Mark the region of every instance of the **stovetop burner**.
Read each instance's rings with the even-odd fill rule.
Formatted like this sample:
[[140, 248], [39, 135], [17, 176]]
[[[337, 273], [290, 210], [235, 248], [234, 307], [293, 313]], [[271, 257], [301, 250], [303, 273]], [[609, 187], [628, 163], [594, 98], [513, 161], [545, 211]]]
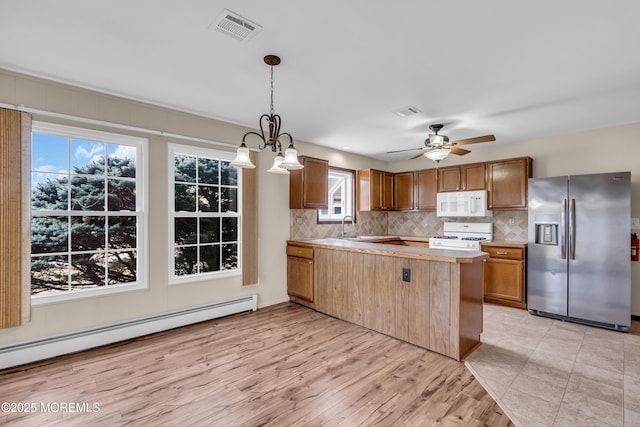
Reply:
[[485, 237], [464, 237], [460, 240], [477, 241], [487, 240], [487, 238]]
[[438, 239], [458, 239], [458, 237], [456, 236], [447, 236], [444, 235], [440, 236], [433, 236], [433, 238]]

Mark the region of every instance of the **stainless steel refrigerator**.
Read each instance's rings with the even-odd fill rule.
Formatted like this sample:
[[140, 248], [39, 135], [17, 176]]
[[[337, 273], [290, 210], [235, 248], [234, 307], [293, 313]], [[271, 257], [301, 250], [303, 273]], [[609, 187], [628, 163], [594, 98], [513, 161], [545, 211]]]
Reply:
[[529, 312], [533, 314], [565, 319], [628, 332], [630, 321], [630, 172], [612, 173], [529, 179], [528, 194], [528, 234], [527, 303]]

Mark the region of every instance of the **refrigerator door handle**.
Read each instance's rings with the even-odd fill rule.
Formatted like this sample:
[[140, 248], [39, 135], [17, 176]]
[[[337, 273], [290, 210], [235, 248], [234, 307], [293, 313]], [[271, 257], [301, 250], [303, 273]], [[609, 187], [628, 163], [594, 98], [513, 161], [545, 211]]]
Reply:
[[575, 199], [571, 199], [569, 213], [569, 255], [571, 260], [575, 260], [576, 235], [576, 231], [575, 228], [576, 224], [576, 220]]
[[566, 252], [567, 254], [566, 245], [566, 222], [567, 202], [566, 198], [562, 200], [562, 205], [560, 223], [560, 237], [561, 255], [561, 259], [566, 259]]

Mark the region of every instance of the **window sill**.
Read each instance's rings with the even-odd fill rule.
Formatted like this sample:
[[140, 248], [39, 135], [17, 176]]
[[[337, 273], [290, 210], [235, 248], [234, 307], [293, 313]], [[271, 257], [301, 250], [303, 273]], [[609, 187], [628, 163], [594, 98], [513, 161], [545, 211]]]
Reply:
[[169, 279], [169, 286], [185, 284], [197, 282], [208, 281], [237, 276], [242, 277], [242, 270], [240, 269], [236, 270], [222, 272], [218, 272], [209, 274], [204, 274], [185, 276], [174, 276]]
[[32, 306], [37, 306], [83, 299], [98, 297], [106, 295], [111, 295], [147, 289], [146, 284], [140, 283], [131, 284], [113, 285], [97, 288], [44, 295], [31, 296], [31, 302]]

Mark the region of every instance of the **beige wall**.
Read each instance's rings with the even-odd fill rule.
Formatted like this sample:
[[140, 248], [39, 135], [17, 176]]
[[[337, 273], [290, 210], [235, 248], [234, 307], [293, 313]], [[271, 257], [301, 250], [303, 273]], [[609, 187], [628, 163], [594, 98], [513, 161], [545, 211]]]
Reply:
[[[0, 330], [0, 346], [145, 316], [213, 302], [257, 292], [260, 307], [287, 300], [285, 242], [290, 233], [287, 177], [265, 173], [272, 160], [272, 152], [260, 152], [258, 168], [259, 202], [259, 285], [242, 287], [240, 277], [168, 286], [167, 258], [168, 220], [167, 203], [167, 143], [183, 141], [171, 138], [117, 131], [149, 138], [149, 288], [143, 290], [34, 307], [31, 323], [22, 327]], [[0, 103], [23, 106], [34, 109], [126, 125], [158, 130], [236, 145], [246, 131], [244, 127], [183, 113], [0, 70]], [[536, 140], [502, 146], [498, 143], [477, 149], [471, 154], [458, 160], [463, 163], [529, 155], [534, 158], [534, 176], [548, 176], [565, 174], [628, 170], [632, 172], [632, 216], [640, 216], [640, 166], [635, 164], [640, 157], [640, 123], [632, 125]], [[300, 142], [295, 142], [301, 154], [328, 159], [331, 165], [355, 169], [370, 167], [396, 171], [429, 168], [433, 165], [425, 159], [390, 164], [356, 155]], [[632, 270], [632, 313], [640, 315], [640, 263], [634, 263]], [[610, 148], [616, 154], [608, 156], [602, 153], [603, 148]], [[40, 120], [69, 123], [35, 116]], [[81, 125], [98, 129], [103, 127]], [[446, 164], [453, 164], [452, 160], [447, 159]]]
[[[525, 141], [514, 144], [499, 144], [499, 134], [497, 142], [480, 147], [469, 146], [473, 152], [465, 156], [451, 156], [442, 162], [442, 166], [486, 161], [524, 156], [533, 157], [533, 177], [546, 177], [575, 174], [582, 174], [627, 171], [631, 171], [631, 217], [640, 217], [640, 123], [625, 125]], [[631, 301], [631, 313], [640, 316], [640, 263], [634, 261], [631, 265], [632, 290]], [[416, 160], [390, 163], [391, 170], [395, 172], [433, 167], [433, 163], [424, 157]]]
[[[173, 142], [227, 149], [204, 143], [184, 141], [174, 138], [114, 129], [115, 133], [131, 134], [148, 138], [149, 179], [148, 288], [144, 290], [35, 306], [32, 312], [32, 321], [26, 326], [0, 330], [0, 346], [92, 327], [237, 297], [248, 294], [258, 293], [258, 305], [262, 307], [287, 300], [285, 243], [290, 231], [288, 201], [288, 177], [265, 172], [271, 165], [273, 153], [264, 151], [258, 155], [259, 215], [259, 284], [251, 286], [241, 286], [241, 276], [168, 286], [168, 209], [167, 144]], [[225, 143], [237, 146], [247, 128], [207, 118], [200, 117], [150, 105], [0, 70], [0, 103], [71, 116], [160, 131]], [[355, 155], [331, 150], [296, 141], [296, 146], [302, 154], [329, 159], [332, 165], [352, 168], [383, 167], [387, 164]], [[83, 124], [67, 120], [34, 115], [34, 119], [105, 130], [111, 130], [103, 126]]]

